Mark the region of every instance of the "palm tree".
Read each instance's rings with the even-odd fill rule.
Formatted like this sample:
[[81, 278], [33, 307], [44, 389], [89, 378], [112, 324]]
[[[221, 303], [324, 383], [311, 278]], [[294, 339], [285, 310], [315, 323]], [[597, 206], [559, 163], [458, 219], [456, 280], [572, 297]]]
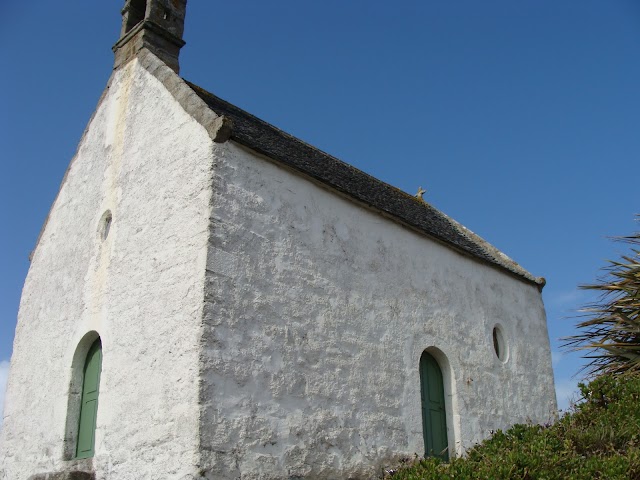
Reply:
[[582, 310], [584, 320], [578, 323], [579, 334], [564, 338], [566, 347], [572, 350], [589, 350], [589, 354], [584, 355], [589, 361], [585, 368], [591, 375], [633, 373], [640, 374], [640, 231], [629, 236], [617, 238], [616, 240], [631, 244], [631, 253], [623, 256], [617, 261], [609, 261], [608, 266], [604, 268], [605, 274], [593, 285], [581, 285], [582, 289], [599, 291], [600, 295], [596, 301]]

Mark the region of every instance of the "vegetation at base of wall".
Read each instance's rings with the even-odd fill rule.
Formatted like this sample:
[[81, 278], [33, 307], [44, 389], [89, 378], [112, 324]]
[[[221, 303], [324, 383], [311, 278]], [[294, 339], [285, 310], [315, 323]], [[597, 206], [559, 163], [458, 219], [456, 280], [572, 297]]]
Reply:
[[631, 252], [617, 261], [610, 261], [603, 276], [594, 284], [580, 287], [601, 293], [599, 299], [582, 311], [586, 318], [578, 323], [579, 333], [566, 339], [565, 347], [587, 351], [587, 370], [598, 377], [590, 383], [580, 385], [581, 397], [568, 414], [552, 425], [517, 425], [505, 432], [498, 431], [492, 437], [468, 451], [466, 457], [453, 459], [448, 464], [436, 458], [418, 459], [397, 470], [388, 470], [385, 477], [398, 480], [437, 479], [543, 479], [547, 480], [562, 479], [640, 479], [640, 231], [618, 240], [631, 244]]
[[580, 384], [581, 397], [569, 412], [552, 425], [517, 425], [504, 432], [499, 430], [490, 438], [468, 451], [464, 457], [452, 459], [449, 464], [435, 458], [415, 459], [411, 465], [388, 471], [385, 477], [395, 480], [452, 479], [460, 480], [475, 479], [563, 480], [574, 479], [640, 480], [640, 377], [629, 375], [602, 376], [587, 384]]

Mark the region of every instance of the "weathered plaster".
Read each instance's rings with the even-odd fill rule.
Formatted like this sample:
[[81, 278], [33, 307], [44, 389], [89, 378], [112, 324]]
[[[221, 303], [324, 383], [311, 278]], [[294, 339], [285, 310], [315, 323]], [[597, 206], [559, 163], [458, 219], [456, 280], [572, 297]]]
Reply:
[[[206, 322], [201, 401], [203, 405], [202, 432], [203, 465], [210, 479], [367, 478], [400, 457], [423, 453], [418, 367], [420, 355], [428, 347], [443, 366], [448, 395], [450, 447], [458, 452], [489, 435], [489, 431], [525, 421], [544, 422], [552, 418], [556, 407], [544, 309], [538, 288], [458, 253], [331, 192], [231, 142], [215, 148], [214, 198], [206, 292]], [[499, 322], [510, 350], [508, 362], [502, 363], [493, 352], [492, 329]]]
[[[197, 471], [199, 438], [198, 365], [211, 186], [211, 140], [205, 128], [199, 125], [153, 75], [134, 60], [114, 73], [110, 85], [86, 131], [43, 230], [24, 287], [14, 345], [2, 436], [0, 478], [19, 479], [38, 473], [51, 473], [69, 469], [95, 469], [97, 479], [190, 478]], [[74, 355], [81, 338], [93, 330], [102, 338], [104, 356], [97, 424], [95, 458], [78, 466], [69, 461], [69, 448], [67, 412]], [[105, 241], [100, 236], [100, 220], [106, 210], [112, 210], [113, 224]]]
[[[97, 479], [305, 479], [369, 478], [402, 457], [423, 453], [418, 363], [425, 348], [439, 361], [444, 373], [450, 449], [459, 453], [494, 430], [522, 421], [546, 422], [554, 415], [555, 399], [544, 310], [538, 284], [472, 258], [307, 178], [228, 140], [233, 130], [228, 118], [218, 115], [152, 53], [142, 51], [138, 58], [117, 69], [85, 133], [42, 232], [23, 291], [10, 374], [1, 442], [0, 479], [12, 479], [72, 470], [94, 472]], [[95, 334], [101, 337], [104, 351], [95, 458], [80, 462], [71, 462], [79, 359]], [[493, 352], [492, 329], [499, 323], [509, 347], [507, 362], [500, 361]], [[114, 216], [109, 235], [103, 240], [101, 223], [107, 210]]]

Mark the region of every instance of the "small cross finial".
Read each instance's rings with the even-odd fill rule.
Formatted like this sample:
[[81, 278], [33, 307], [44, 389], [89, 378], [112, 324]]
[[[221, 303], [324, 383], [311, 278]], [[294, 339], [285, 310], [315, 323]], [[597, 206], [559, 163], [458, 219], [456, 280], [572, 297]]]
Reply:
[[426, 190], [419, 186], [417, 194], [415, 196], [419, 199], [423, 201], [425, 201], [424, 200], [423, 196], [425, 192], [426, 194]]

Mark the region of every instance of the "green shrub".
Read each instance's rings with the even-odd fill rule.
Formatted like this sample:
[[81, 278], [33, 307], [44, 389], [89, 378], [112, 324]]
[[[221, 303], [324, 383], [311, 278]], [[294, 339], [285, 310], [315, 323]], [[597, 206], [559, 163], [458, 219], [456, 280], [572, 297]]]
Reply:
[[402, 468], [386, 477], [395, 480], [440, 479], [484, 479], [555, 480], [576, 479], [640, 480], [640, 376], [620, 375], [615, 377], [603, 376], [586, 385], [580, 384], [581, 398], [568, 414], [552, 426], [530, 425], [516, 425], [504, 432], [499, 430], [491, 437], [468, 451], [465, 457], [452, 459], [448, 464], [434, 458], [418, 459], [411, 466]]

